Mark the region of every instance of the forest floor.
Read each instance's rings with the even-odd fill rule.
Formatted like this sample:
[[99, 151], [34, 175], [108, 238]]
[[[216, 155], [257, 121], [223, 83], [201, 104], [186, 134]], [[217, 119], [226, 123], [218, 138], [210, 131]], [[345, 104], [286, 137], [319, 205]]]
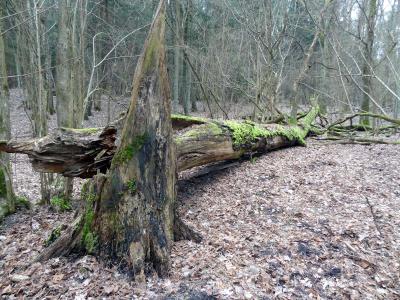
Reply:
[[[94, 299], [103, 298], [126, 299], [138, 298], [155, 299], [400, 299], [400, 158], [399, 145], [343, 145], [309, 141], [308, 146], [289, 148], [273, 152], [231, 168], [198, 178], [179, 181], [179, 213], [185, 221], [203, 235], [203, 242], [198, 244], [188, 241], [175, 242], [172, 250], [170, 276], [163, 279], [151, 276], [145, 284], [137, 284], [118, 272], [118, 266], [105, 266], [92, 256], [56, 258], [44, 263], [35, 263], [26, 268], [27, 263], [43, 249], [43, 242], [57, 225], [71, 223], [74, 212], [58, 213], [49, 208], [36, 206], [32, 210], [20, 211], [6, 218], [0, 229], [0, 298], [9, 299], [19, 298], [40, 299]], [[17, 192], [37, 201], [39, 193], [38, 175], [34, 173], [25, 156], [13, 156]], [[14, 92], [13, 117], [13, 134], [19, 138], [30, 135], [28, 121], [17, 108], [22, 97]], [[87, 122], [86, 126], [102, 125], [105, 119], [104, 113], [100, 113]]]

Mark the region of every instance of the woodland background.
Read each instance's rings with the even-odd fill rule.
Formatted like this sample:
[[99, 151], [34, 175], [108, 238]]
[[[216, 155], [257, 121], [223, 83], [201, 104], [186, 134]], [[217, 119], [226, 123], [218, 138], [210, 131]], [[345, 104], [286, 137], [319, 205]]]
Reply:
[[[231, 118], [248, 117], [261, 122], [273, 120], [283, 112], [289, 112], [293, 119], [299, 110], [310, 105], [310, 101], [317, 100], [323, 112], [336, 119], [348, 113], [368, 111], [398, 117], [400, 94], [400, 79], [398, 68], [400, 61], [399, 34], [400, 0], [361, 0], [311, 1], [285, 0], [281, 1], [207, 0], [169, 0], [167, 4], [167, 60], [172, 92], [174, 112], [189, 114], [199, 112], [212, 118]], [[1, 53], [3, 64], [3, 82], [7, 77], [9, 88], [22, 88], [25, 96], [23, 108], [30, 118], [33, 136], [45, 136], [48, 131], [47, 116], [57, 113], [57, 126], [79, 128], [94, 110], [107, 110], [107, 120], [111, 121], [110, 103], [129, 98], [132, 75], [157, 3], [153, 0], [134, 1], [48, 0], [16, 1], [5, 0], [1, 4], [2, 37], [5, 53]], [[46, 190], [47, 179], [42, 177], [42, 189]], [[48, 192], [44, 191], [43, 198], [49, 198]], [[369, 124], [367, 116], [362, 122]]]
[[[311, 148], [289, 149], [266, 158], [255, 159], [225, 173], [181, 183], [180, 201], [187, 200], [180, 210], [188, 223], [200, 231], [207, 243], [178, 242], [172, 250], [171, 278], [161, 281], [157, 277], [147, 281], [147, 291], [134, 285], [134, 294], [149, 298], [163, 294], [242, 299], [271, 294], [341, 296], [397, 297], [400, 293], [398, 283], [399, 225], [398, 220], [398, 151], [395, 145], [355, 146], [335, 145], [330, 148], [311, 144]], [[219, 119], [251, 119], [259, 123], [276, 122], [284, 119], [289, 123], [317, 102], [327, 122], [355, 113], [370, 112], [398, 120], [400, 96], [400, 0], [212, 0], [166, 0], [166, 59], [172, 94], [173, 112]], [[3, 0], [0, 4], [0, 139], [42, 137], [57, 127], [79, 128], [104, 126], [126, 111], [132, 89], [132, 78], [159, 0]], [[3, 295], [57, 295], [64, 291], [70, 296], [88, 296], [131, 295], [131, 285], [115, 268], [105, 269], [90, 255], [73, 262], [63, 258], [32, 266], [20, 278], [17, 271], [26, 257], [31, 257], [42, 247], [43, 231], [50, 237], [55, 224], [72, 223], [73, 215], [58, 214], [63, 210], [71, 210], [70, 198], [74, 197], [72, 180], [44, 173], [32, 173], [26, 159], [21, 159], [2, 153], [0, 215], [14, 211], [27, 195], [53, 208], [36, 207], [30, 212], [9, 216], [0, 232], [0, 244], [4, 243], [0, 275], [10, 274], [1, 288]], [[371, 132], [385, 124], [382, 119], [363, 116], [353, 121]], [[18, 196], [11, 204], [4, 199], [13, 198], [12, 175]], [[239, 195], [233, 202], [230, 195], [231, 190]], [[34, 277], [35, 272], [44, 273], [43, 278]], [[102, 287], [104, 281], [111, 282], [110, 286]], [[263, 188], [268, 184], [275, 187], [270, 190]], [[28, 284], [30, 278], [35, 278], [34, 284]], [[242, 226], [237, 228], [238, 215]]]

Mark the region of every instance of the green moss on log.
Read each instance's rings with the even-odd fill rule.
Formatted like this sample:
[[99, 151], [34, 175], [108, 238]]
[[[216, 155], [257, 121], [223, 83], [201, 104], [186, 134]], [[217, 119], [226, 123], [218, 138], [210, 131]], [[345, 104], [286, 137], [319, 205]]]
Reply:
[[180, 135], [176, 136], [174, 140], [178, 146], [181, 142], [186, 141], [190, 138], [196, 139], [198, 138], [205, 137], [208, 135], [214, 136], [218, 135], [223, 134], [223, 130], [222, 126], [217, 123], [212, 122], [208, 122], [208, 123], [195, 126], [191, 129], [184, 132]]
[[261, 138], [266, 138], [272, 136], [270, 131], [263, 128], [251, 121], [245, 121], [243, 122], [230, 120], [224, 122], [225, 124], [230, 130], [232, 134], [233, 144], [236, 147], [240, 147], [240, 146], [253, 143], [256, 139]]
[[239, 148], [244, 145], [248, 145], [255, 142], [261, 138], [272, 138], [277, 136], [281, 136], [285, 137], [290, 141], [295, 141], [302, 145], [305, 145], [305, 138], [310, 128], [318, 113], [318, 107], [313, 107], [309, 113], [304, 117], [299, 125], [289, 126], [287, 127], [279, 126], [275, 129], [270, 130], [262, 127], [259, 125], [251, 121], [242, 121], [244, 122], [228, 120], [223, 123], [230, 129], [232, 134], [233, 144], [234, 147]]
[[103, 128], [83, 128], [79, 129], [73, 128], [68, 128], [62, 127], [61, 129], [65, 131], [68, 131], [79, 134], [94, 134], [99, 132], [103, 130]]
[[196, 123], [200, 124], [204, 123], [206, 123], [209, 121], [205, 118], [199, 117], [189, 116], [178, 114], [172, 114], [171, 118], [173, 122], [174, 121], [178, 121]]

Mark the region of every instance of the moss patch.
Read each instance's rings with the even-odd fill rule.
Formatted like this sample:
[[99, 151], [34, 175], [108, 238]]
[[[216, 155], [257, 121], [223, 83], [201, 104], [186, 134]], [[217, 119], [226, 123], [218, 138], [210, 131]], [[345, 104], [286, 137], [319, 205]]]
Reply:
[[17, 208], [22, 208], [29, 209], [31, 208], [31, 204], [29, 200], [26, 197], [22, 196], [16, 196], [15, 199], [15, 204]]
[[0, 168], [0, 197], [2, 197], [6, 198], [7, 196], [7, 188], [5, 174], [3, 168]]
[[102, 131], [102, 128], [84, 128], [80, 129], [72, 128], [62, 128], [63, 130], [68, 131], [75, 133], [86, 134], [94, 134], [98, 132]]
[[192, 138], [194, 139], [202, 137], [209, 135], [218, 135], [223, 134], [223, 128], [219, 125], [218, 124], [213, 122], [209, 122], [209, 123], [201, 125], [196, 126], [192, 129], [188, 130], [180, 135], [175, 137], [175, 141], [178, 145], [182, 142], [187, 141], [188, 138]]
[[[147, 42], [147, 46], [145, 46], [145, 50], [143, 62], [143, 71], [144, 73], [149, 71], [151, 67], [154, 67], [156, 62], [156, 55], [159, 55], [160, 49], [163, 45], [160, 39], [159, 34], [161, 31], [162, 25], [163, 27], [162, 22], [158, 22], [153, 24], [154, 28], [153, 27], [153, 32], [150, 32], [148, 41]], [[162, 15], [161, 15], [159, 20], [161, 20], [166, 17]]]
[[95, 215], [93, 208], [93, 206], [95, 199], [95, 194], [89, 193], [87, 193], [86, 204], [86, 211], [83, 220], [82, 239], [82, 243], [87, 252], [90, 254], [94, 253], [95, 250], [97, 246], [97, 235], [92, 231], [92, 227]]
[[56, 197], [52, 197], [50, 201], [51, 206], [57, 210], [62, 212], [71, 210], [72, 208], [71, 204], [69, 200], [62, 197], [54, 196]]
[[63, 227], [59, 226], [52, 230], [52, 231], [50, 235], [44, 242], [44, 246], [47, 247], [51, 245], [53, 243], [59, 238], [61, 234], [62, 228]]
[[126, 162], [132, 159], [137, 152], [141, 149], [144, 144], [148, 139], [148, 135], [147, 134], [143, 134], [136, 137], [134, 139], [129, 145], [119, 150], [119, 152], [114, 156], [113, 163], [121, 164]]
[[203, 123], [207, 123], [209, 121], [205, 118], [190, 116], [189, 116], [178, 114], [172, 114], [171, 118], [174, 122], [175, 121], [189, 122], [201, 124]]
[[127, 182], [127, 186], [131, 194], [132, 194], [136, 193], [137, 189], [137, 187], [135, 179], [132, 179]]
[[277, 136], [282, 136], [286, 137], [290, 141], [297, 141], [300, 145], [305, 145], [305, 138], [309, 130], [319, 111], [318, 106], [312, 108], [310, 112], [302, 119], [301, 123], [297, 126], [287, 126], [289, 127], [278, 126], [276, 129], [270, 130], [260, 127], [259, 125], [253, 122], [249, 121], [240, 122], [238, 121], [225, 121], [224, 123], [230, 130], [232, 134], [233, 144], [234, 148], [239, 148], [244, 145], [248, 145], [256, 141], [260, 138], [271, 138]]
[[233, 144], [235, 147], [239, 147], [243, 145], [249, 144], [255, 141], [259, 138], [265, 138], [273, 136], [272, 132], [266, 129], [262, 128], [258, 125], [253, 122], [249, 121], [240, 122], [238, 121], [229, 120], [224, 122], [224, 123], [230, 130], [232, 134]]

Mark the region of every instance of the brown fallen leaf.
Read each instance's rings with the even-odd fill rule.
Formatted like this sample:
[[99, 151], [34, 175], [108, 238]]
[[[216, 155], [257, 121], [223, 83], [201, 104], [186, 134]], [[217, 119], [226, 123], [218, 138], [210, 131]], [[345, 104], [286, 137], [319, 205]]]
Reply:
[[52, 281], [55, 282], [59, 282], [63, 280], [64, 276], [64, 274], [57, 274], [53, 276]]
[[106, 286], [104, 289], [104, 293], [108, 296], [114, 293], [115, 291], [115, 287], [113, 286]]
[[12, 289], [11, 285], [9, 285], [3, 289], [0, 294], [3, 295], [7, 295], [12, 293]]

